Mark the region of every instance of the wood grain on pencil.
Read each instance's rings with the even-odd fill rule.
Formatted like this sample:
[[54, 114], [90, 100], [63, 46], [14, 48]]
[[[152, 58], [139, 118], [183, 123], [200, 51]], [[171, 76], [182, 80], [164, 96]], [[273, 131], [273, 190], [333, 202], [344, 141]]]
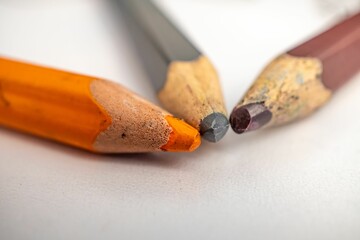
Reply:
[[174, 151], [191, 151], [197, 148], [200, 143], [199, 133], [189, 125], [139, 97], [132, 92], [117, 84], [108, 81], [86, 76], [28, 64], [6, 59], [0, 57], [0, 125], [16, 129], [50, 139], [92, 151], [106, 153], [131, 152]]
[[224, 136], [228, 129], [229, 125], [217, 72], [207, 57], [204, 56], [174, 25], [150, 0], [112, 0], [119, 4], [131, 34], [152, 82], [164, 107], [173, 114], [182, 118], [187, 122], [199, 130], [204, 139], [214, 142], [218, 141]]
[[265, 68], [237, 106], [234, 109], [230, 118], [231, 125], [235, 132], [241, 133], [258, 129], [264, 126], [273, 126], [280, 125], [308, 116], [327, 102], [334, 91], [338, 89], [360, 71], [360, 12], [308, 41], [281, 55], [274, 60]]

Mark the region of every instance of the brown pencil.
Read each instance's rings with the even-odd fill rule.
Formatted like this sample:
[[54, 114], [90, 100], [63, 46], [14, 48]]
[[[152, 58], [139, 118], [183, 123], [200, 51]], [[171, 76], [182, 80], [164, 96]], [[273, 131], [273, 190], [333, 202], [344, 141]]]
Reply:
[[117, 84], [101, 79], [57, 70], [28, 64], [0, 57], [0, 125], [64, 143], [91, 151], [105, 153], [140, 152], [169, 151], [175, 152], [180, 151], [193, 151], [200, 145], [200, 137], [198, 131], [183, 121], [175, 118], [166, 112], [139, 97], [132, 92]]
[[360, 12], [352, 17], [347, 19], [319, 35], [278, 57], [269, 64], [263, 71], [244, 97], [234, 109], [230, 117], [230, 122], [233, 129], [236, 133], [242, 133], [258, 129], [264, 126], [272, 126], [281, 125], [307, 116], [326, 103], [333, 93], [356, 74], [360, 69]]

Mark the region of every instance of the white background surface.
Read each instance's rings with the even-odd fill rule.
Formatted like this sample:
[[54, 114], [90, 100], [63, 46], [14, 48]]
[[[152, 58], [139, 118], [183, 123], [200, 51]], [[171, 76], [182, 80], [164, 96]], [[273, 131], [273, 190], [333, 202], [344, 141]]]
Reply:
[[[238, 136], [231, 132], [218, 144], [204, 143], [197, 152], [189, 154], [96, 155], [6, 129], [0, 128], [0, 239], [260, 239], [360, 239], [360, 107], [360, 75], [335, 94], [328, 105], [308, 119], [279, 128]], [[67, 70], [103, 77], [123, 84], [152, 101], [157, 101], [122, 23], [114, 20], [104, 0], [34, 0], [30, 1], [0, 0], [0, 55], [20, 59]], [[219, 70], [229, 112], [265, 64], [278, 54], [326, 27], [344, 14], [343, 8], [336, 6], [324, 7], [324, 1], [252, 0], [243, 1], [227, 0], [164, 0], [158, 1], [190, 37], [212, 60]]]

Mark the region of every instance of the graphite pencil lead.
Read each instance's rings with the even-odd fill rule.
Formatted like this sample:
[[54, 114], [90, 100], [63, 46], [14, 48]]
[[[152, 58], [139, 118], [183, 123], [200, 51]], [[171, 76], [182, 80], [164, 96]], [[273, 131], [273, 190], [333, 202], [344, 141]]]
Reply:
[[[197, 49], [151, 1], [135, 0], [113, 0], [120, 4], [120, 9], [124, 18], [143, 63], [154, 86], [161, 103], [168, 111], [181, 118], [200, 131], [204, 138], [212, 142], [217, 142], [224, 136], [228, 128], [228, 120], [221, 117], [227, 115], [217, 73], [210, 61]], [[215, 128], [210, 128], [211, 124], [214, 124]], [[208, 124], [209, 118], [213, 123]], [[215, 116], [216, 118], [210, 119]]]
[[[261, 126], [273, 126], [282, 125], [300, 119], [309, 115], [326, 103], [334, 92], [360, 70], [360, 12], [358, 14], [342, 22], [303, 44], [279, 56], [267, 65], [239, 103], [234, 109], [230, 117], [232, 127], [237, 133], [241, 133], [251, 130], [257, 129]], [[260, 110], [260, 116], [257, 112], [253, 117], [251, 111], [256, 107], [256, 112]], [[255, 126], [251, 126], [252, 121], [256, 122]]]
[[251, 103], [235, 108], [232, 113], [230, 120], [231, 125], [234, 131], [239, 134], [250, 131], [256, 130], [266, 125], [270, 121], [272, 117], [272, 113], [261, 103]]
[[200, 127], [200, 132], [204, 139], [205, 139], [211, 142], [217, 142], [223, 138], [223, 137], [226, 133], [229, 127], [229, 123], [227, 118], [224, 114], [220, 113], [212, 113], [204, 118], [201, 122]]

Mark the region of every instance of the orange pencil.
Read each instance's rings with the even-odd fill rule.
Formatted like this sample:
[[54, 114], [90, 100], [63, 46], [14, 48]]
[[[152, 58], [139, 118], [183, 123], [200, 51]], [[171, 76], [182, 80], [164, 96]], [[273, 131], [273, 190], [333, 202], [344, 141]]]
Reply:
[[168, 113], [143, 99], [121, 86], [112, 82], [96, 78], [18, 62], [0, 57], [0, 125], [18, 130], [95, 152], [108, 153], [168, 151], [174, 152], [195, 150], [200, 145], [200, 137], [198, 131], [183, 121], [175, 118]]

